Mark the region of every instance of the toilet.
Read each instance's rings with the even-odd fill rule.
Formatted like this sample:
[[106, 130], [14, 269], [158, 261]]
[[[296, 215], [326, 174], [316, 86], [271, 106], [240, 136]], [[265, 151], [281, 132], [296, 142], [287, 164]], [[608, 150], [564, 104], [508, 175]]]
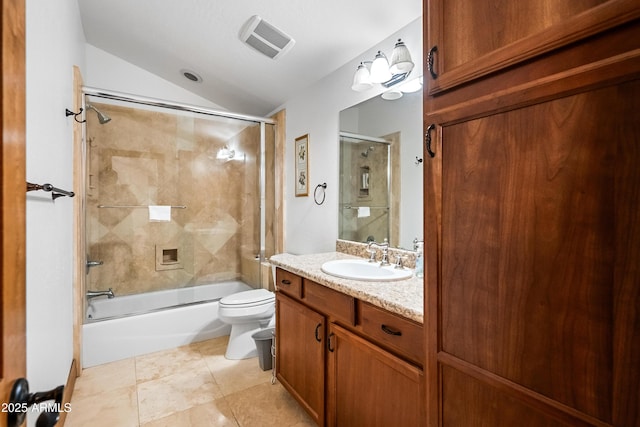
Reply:
[[252, 335], [256, 332], [267, 327], [272, 327], [275, 323], [275, 294], [265, 289], [255, 289], [239, 292], [222, 298], [219, 302], [219, 319], [223, 322], [231, 325], [231, 331], [225, 357], [232, 360], [249, 358], [257, 356], [257, 350]]

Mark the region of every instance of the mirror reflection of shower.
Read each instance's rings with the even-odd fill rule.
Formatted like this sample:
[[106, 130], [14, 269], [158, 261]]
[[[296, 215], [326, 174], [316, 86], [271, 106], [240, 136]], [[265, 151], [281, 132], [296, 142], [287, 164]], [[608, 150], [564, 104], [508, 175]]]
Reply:
[[105, 124], [111, 121], [111, 117], [102, 112], [90, 103], [87, 103], [86, 109], [88, 110], [90, 109], [94, 110], [97, 114], [98, 119], [100, 124]]
[[385, 239], [391, 242], [390, 205], [390, 191], [392, 183], [391, 141], [384, 138], [357, 134], [340, 131], [340, 193], [339, 238], [352, 241], [365, 242], [373, 240], [381, 242]]

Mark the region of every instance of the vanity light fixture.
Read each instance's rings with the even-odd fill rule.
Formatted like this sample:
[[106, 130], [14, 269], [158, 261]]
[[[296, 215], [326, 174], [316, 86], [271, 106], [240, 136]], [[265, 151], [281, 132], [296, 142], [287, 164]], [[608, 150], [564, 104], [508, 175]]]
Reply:
[[390, 65], [386, 56], [382, 51], [378, 51], [373, 61], [362, 61], [359, 65], [354, 76], [352, 86], [352, 90], [360, 92], [370, 89], [376, 84], [380, 84], [385, 87], [388, 88], [406, 79], [414, 67], [409, 50], [400, 38], [393, 49]]
[[402, 97], [404, 93], [411, 93], [416, 92], [422, 89], [423, 81], [422, 75], [420, 76], [393, 87], [383, 93], [382, 93], [381, 97], [386, 100], [394, 100], [398, 99]]

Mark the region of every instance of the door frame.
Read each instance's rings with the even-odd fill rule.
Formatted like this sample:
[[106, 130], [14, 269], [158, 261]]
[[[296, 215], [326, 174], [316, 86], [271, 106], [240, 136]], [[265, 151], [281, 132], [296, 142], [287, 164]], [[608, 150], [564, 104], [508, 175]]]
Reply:
[[[0, 91], [2, 100], [0, 128], [2, 132], [0, 188], [2, 203], [0, 215], [0, 227], [2, 239], [0, 271], [2, 275], [0, 286], [0, 327], [2, 331], [2, 340], [0, 344], [0, 385], [2, 396], [2, 402], [8, 402], [11, 388], [15, 379], [25, 376], [26, 372], [26, 196], [26, 80], [25, 53], [25, 0], [1, 0], [2, 38], [2, 82]], [[0, 416], [0, 426], [6, 425], [6, 416]]]

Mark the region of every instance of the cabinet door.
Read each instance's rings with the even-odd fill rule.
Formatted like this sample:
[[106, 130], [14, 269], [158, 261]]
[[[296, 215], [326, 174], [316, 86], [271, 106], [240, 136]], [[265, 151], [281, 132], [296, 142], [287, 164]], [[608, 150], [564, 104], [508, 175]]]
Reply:
[[276, 374], [282, 385], [296, 398], [318, 425], [324, 425], [324, 378], [325, 356], [324, 346], [325, 342], [325, 317], [287, 297], [278, 292], [276, 302]]
[[375, 345], [332, 323], [329, 336], [328, 385], [329, 411], [327, 417], [327, 425], [340, 427], [405, 426], [419, 426], [424, 425], [423, 407], [422, 403], [423, 375], [421, 370], [383, 350]]
[[424, 46], [427, 62], [432, 64], [431, 73], [425, 70], [426, 86], [430, 95], [459, 86], [465, 83], [526, 61], [613, 27], [637, 18], [640, 11], [635, 0], [529, 0], [507, 1], [483, 0], [426, 0], [426, 38]]
[[538, 426], [575, 425], [640, 426], [638, 391], [640, 387], [640, 287], [640, 221], [640, 80], [634, 80], [443, 127], [437, 152], [441, 162], [427, 167], [442, 177], [440, 186], [427, 187], [426, 203], [440, 207], [441, 213], [427, 215], [427, 226], [436, 235], [441, 257], [429, 251], [433, 268], [428, 272], [427, 313], [438, 312], [428, 318], [432, 326], [429, 343], [430, 391], [439, 400], [429, 411], [433, 425], [462, 426], [501, 425]]

